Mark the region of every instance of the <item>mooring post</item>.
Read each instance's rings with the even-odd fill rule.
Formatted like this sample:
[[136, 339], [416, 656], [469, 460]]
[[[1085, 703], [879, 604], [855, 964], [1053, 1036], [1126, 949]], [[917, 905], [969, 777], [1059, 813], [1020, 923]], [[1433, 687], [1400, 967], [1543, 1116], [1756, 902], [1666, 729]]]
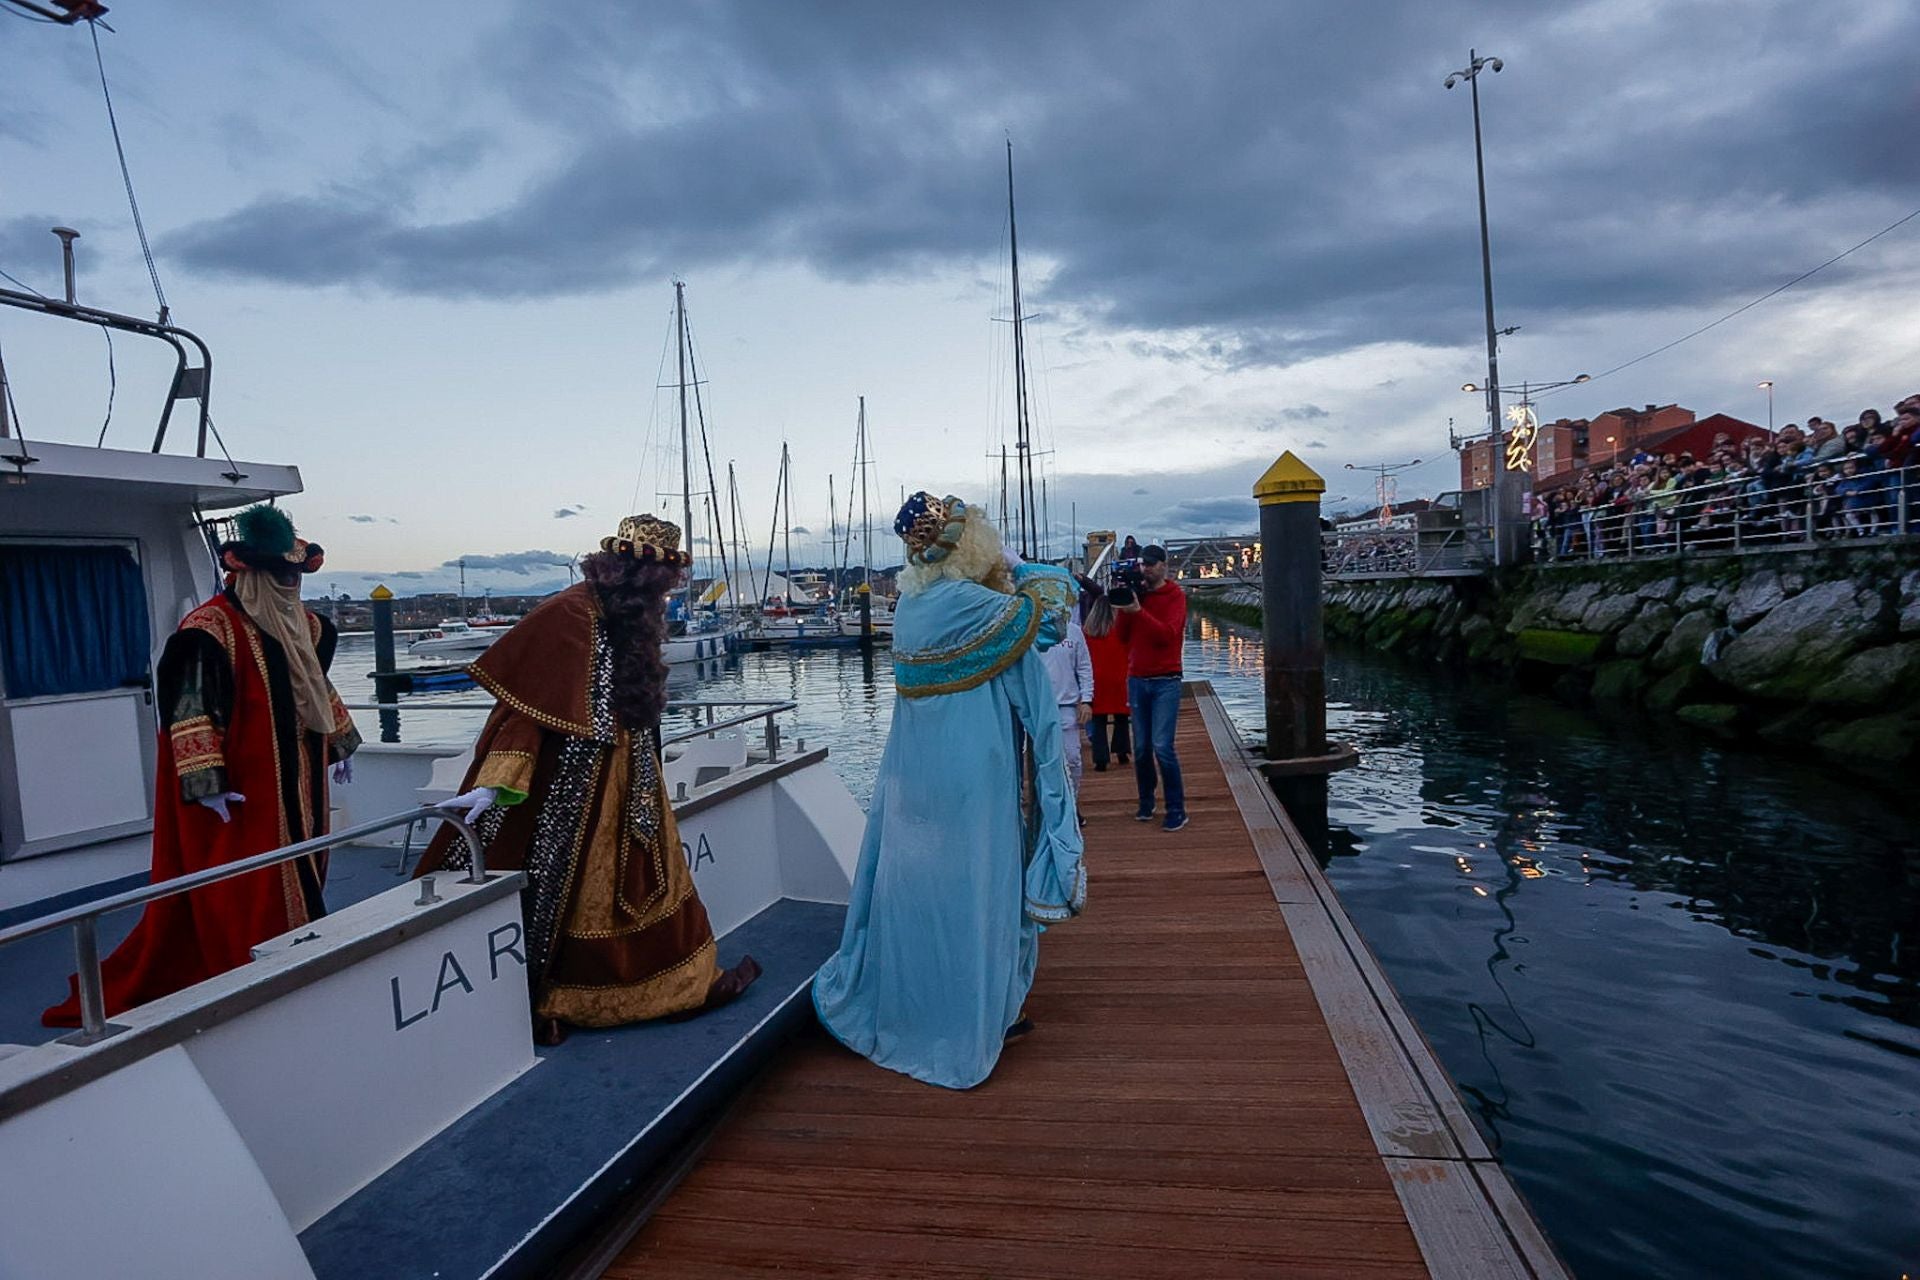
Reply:
[[1323, 573], [1320, 504], [1326, 486], [1323, 479], [1289, 450], [1267, 470], [1253, 488], [1260, 511], [1266, 736], [1263, 771], [1304, 836], [1317, 848], [1325, 847], [1327, 774], [1358, 762], [1352, 748], [1329, 745], [1326, 732], [1325, 662], [1321, 593]]
[[863, 648], [870, 649], [873, 645], [872, 614], [872, 603], [870, 588], [864, 584], [858, 589], [860, 624], [860, 641]]
[[[375, 700], [380, 703], [397, 703], [398, 696], [397, 681], [394, 677], [397, 667], [394, 636], [393, 593], [383, 585], [377, 585], [370, 594], [374, 640], [375, 662], [374, 676]], [[399, 712], [384, 709], [379, 712], [381, 742], [394, 743], [399, 742]]]

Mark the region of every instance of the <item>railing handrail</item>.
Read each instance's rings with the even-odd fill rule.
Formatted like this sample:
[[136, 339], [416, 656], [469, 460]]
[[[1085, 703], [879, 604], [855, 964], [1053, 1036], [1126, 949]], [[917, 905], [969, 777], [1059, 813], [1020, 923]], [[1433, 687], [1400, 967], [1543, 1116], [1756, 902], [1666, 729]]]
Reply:
[[[1624, 510], [1640, 510], [1643, 504], [1649, 507], [1657, 499], [1673, 499], [1675, 505], [1688, 494], [1728, 493], [1739, 494], [1755, 483], [1761, 484], [1769, 497], [1795, 490], [1805, 490], [1820, 482], [1810, 478], [1768, 486], [1762, 473], [1746, 472], [1738, 475], [1727, 475], [1692, 486], [1655, 491], [1650, 488], [1631, 491], [1602, 505], [1569, 508], [1574, 514], [1601, 513], [1619, 516]], [[1911, 464], [1901, 467], [1888, 466], [1861, 472], [1860, 476], [1868, 478], [1891, 476], [1906, 478], [1908, 473], [1920, 470], [1920, 466]], [[1852, 455], [1844, 455], [1839, 459], [1824, 459], [1810, 465], [1832, 466]], [[1629, 505], [1624, 508], [1620, 505], [1624, 497]]]
[[465, 883], [485, 883], [484, 849], [472, 827], [443, 804], [425, 806], [352, 826], [266, 852], [66, 908], [0, 930], [0, 948], [64, 927], [74, 928], [82, 1028], [74, 1043], [90, 1044], [111, 1034], [105, 1021], [104, 1000], [95, 926], [100, 916], [189, 891], [326, 850], [359, 837], [435, 818], [453, 827], [468, 845], [470, 870]]
[[[1576, 555], [1558, 548], [1579, 534], [1586, 544], [1575, 559], [1683, 555], [1688, 548], [1731, 546], [1741, 552], [1749, 541], [1760, 540], [1757, 550], [1812, 545], [1824, 537], [1843, 547], [1849, 541], [1901, 536], [1912, 532], [1911, 493], [1916, 466], [1886, 466], [1850, 477], [1874, 482], [1864, 493], [1843, 494], [1830, 487], [1849, 477], [1813, 478], [1803, 463], [1800, 478], [1769, 484], [1764, 473], [1746, 472], [1680, 488], [1632, 490], [1598, 506], [1568, 506], [1533, 517], [1532, 522], [1548, 542], [1548, 558], [1557, 560]], [[1671, 531], [1643, 532], [1642, 525], [1647, 519], [1671, 523]], [[1870, 519], [1862, 525], [1847, 522], [1848, 514], [1864, 512]], [[1816, 512], [1815, 502], [1843, 504], [1828, 512]], [[1756, 518], [1776, 526], [1753, 531]], [[1812, 464], [1830, 466], [1854, 454]]]
[[[343, 702], [344, 709], [376, 711], [400, 710], [491, 711], [498, 704], [494, 702], [449, 703], [443, 702], [377, 702]], [[670, 700], [663, 704], [663, 710], [669, 711], [720, 707], [745, 706], [769, 708], [775, 711], [797, 708], [797, 703], [790, 700], [770, 699], [713, 699], [709, 700]]]

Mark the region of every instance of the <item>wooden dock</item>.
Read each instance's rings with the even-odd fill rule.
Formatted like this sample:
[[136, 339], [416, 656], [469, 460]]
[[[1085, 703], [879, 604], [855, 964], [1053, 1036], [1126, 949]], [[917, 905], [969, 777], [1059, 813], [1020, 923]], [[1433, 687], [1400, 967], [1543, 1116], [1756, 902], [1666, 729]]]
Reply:
[[871, 1277], [1437, 1277], [1485, 1280], [1562, 1277], [1568, 1274], [1461, 1107], [1455, 1089], [1400, 1005], [1303, 843], [1249, 762], [1211, 687], [1190, 685], [1178, 739], [1193, 822], [1179, 834], [1135, 822], [1132, 771], [1088, 772], [1084, 801], [1090, 882], [1088, 914], [1046, 934], [1029, 1011], [1039, 1030], [1009, 1047], [992, 1079], [968, 1093], [933, 1088], [870, 1065], [816, 1031], [794, 1043], [731, 1112], [690, 1174], [653, 1211], [605, 1274], [618, 1280], [763, 1275]]

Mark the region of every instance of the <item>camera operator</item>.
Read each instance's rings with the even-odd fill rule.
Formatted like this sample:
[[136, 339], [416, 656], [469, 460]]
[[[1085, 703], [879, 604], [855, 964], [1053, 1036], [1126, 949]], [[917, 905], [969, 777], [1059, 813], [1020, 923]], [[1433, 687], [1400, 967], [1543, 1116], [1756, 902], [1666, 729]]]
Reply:
[[1128, 651], [1128, 689], [1139, 805], [1136, 820], [1149, 823], [1154, 818], [1157, 763], [1159, 779], [1165, 781], [1165, 831], [1176, 831], [1188, 824], [1181, 771], [1175, 749], [1175, 734], [1182, 687], [1182, 655], [1188, 602], [1181, 586], [1169, 580], [1165, 549], [1156, 544], [1144, 547], [1136, 565], [1125, 561], [1115, 566], [1115, 585], [1108, 594], [1117, 614], [1114, 630]]

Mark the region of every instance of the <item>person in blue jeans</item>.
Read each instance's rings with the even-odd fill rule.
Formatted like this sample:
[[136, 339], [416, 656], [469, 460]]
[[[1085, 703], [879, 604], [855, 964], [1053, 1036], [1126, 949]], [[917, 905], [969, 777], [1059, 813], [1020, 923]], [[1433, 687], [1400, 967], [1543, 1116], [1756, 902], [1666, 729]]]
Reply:
[[1128, 645], [1129, 701], [1134, 739], [1134, 761], [1139, 802], [1136, 820], [1146, 822], [1153, 820], [1157, 785], [1165, 783], [1165, 831], [1177, 831], [1188, 824], [1182, 776], [1174, 742], [1182, 693], [1182, 661], [1187, 603], [1183, 588], [1169, 580], [1164, 548], [1149, 544], [1140, 555], [1140, 571], [1143, 582], [1130, 602], [1116, 604], [1115, 633]]

